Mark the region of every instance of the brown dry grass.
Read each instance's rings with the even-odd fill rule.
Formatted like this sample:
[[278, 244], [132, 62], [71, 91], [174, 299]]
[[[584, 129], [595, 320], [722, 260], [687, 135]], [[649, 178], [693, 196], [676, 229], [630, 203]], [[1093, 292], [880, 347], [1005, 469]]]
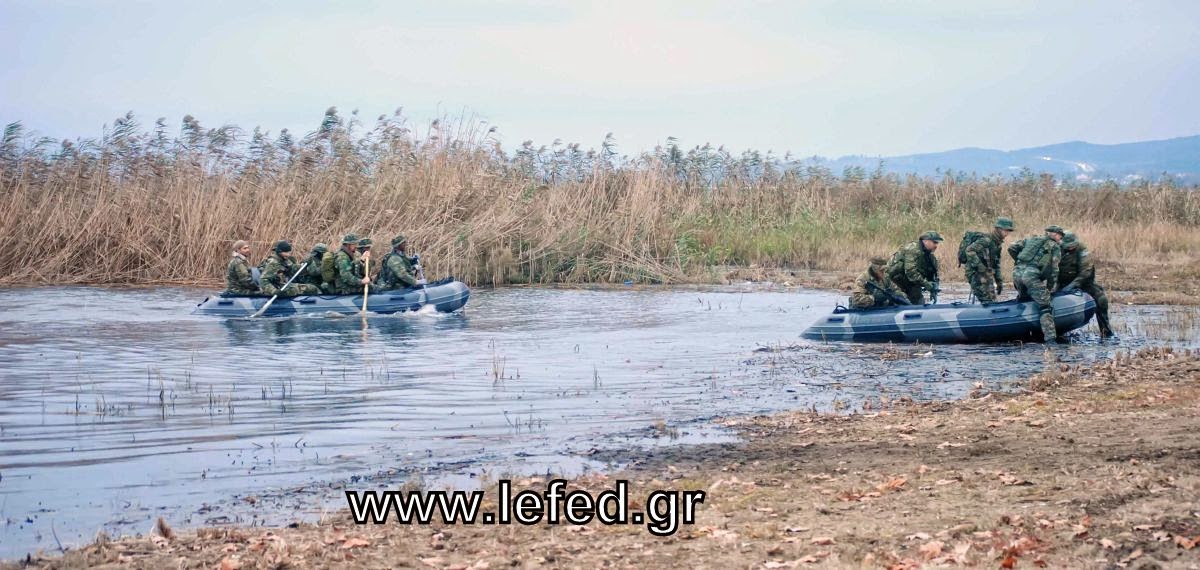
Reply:
[[997, 214], [1014, 216], [1023, 235], [1055, 222], [1078, 232], [1100, 261], [1101, 280], [1119, 280], [1118, 289], [1140, 289], [1148, 274], [1162, 275], [1164, 295], [1200, 277], [1200, 192], [1167, 184], [1143, 183], [1132, 186], [1077, 186], [1045, 176], [916, 178], [864, 172], [833, 173], [749, 152], [739, 156], [705, 146], [686, 152], [672, 146], [634, 157], [615, 157], [609, 139], [598, 153], [560, 144], [539, 149], [527, 144], [508, 155], [486, 130], [468, 122], [436, 122], [417, 133], [399, 116], [381, 117], [370, 130], [331, 109], [317, 131], [298, 140], [285, 133], [276, 139], [228, 126], [206, 130], [188, 116], [178, 137], [167, 137], [163, 123], [144, 133], [131, 115], [121, 118], [98, 140], [55, 145], [26, 137], [18, 125], [9, 125], [0, 149], [0, 283], [220, 284], [232, 240], [249, 239], [260, 257], [275, 239], [290, 238], [303, 250], [316, 242], [335, 243], [344, 232], [357, 232], [383, 242], [398, 232], [408, 234], [432, 276], [452, 274], [472, 284], [641, 281], [646, 282], [720, 281], [724, 274], [714, 267], [732, 266], [858, 273], [867, 256], [890, 253], [925, 229], [937, 229], [949, 237], [940, 252], [948, 281], [962, 278], [953, 257], [963, 230], [986, 227]]

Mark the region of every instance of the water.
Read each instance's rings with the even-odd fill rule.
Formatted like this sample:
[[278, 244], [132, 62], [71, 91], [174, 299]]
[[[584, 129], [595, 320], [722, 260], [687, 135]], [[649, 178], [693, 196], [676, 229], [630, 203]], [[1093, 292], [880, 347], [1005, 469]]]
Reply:
[[[958, 398], [979, 381], [1002, 387], [1044, 367], [1047, 356], [1041, 345], [939, 346], [832, 345], [802, 341], [799, 332], [838, 300], [833, 293], [746, 286], [721, 288], [581, 290], [511, 289], [477, 291], [461, 315], [413, 314], [396, 316], [226, 320], [188, 314], [206, 292], [187, 289], [133, 290], [61, 288], [0, 290], [0, 558], [89, 541], [101, 528], [111, 533], [145, 532], [159, 515], [175, 524], [280, 523], [338, 506], [338, 489], [392, 485], [416, 478], [468, 487], [474, 479], [506, 473], [571, 472], [605, 467], [587, 459], [591, 451], [728, 439], [711, 418], [792, 409], [854, 409], [866, 400], [888, 397]], [[1099, 343], [1091, 326], [1069, 347], [1052, 349], [1051, 360], [1088, 361], [1149, 342], [1186, 344], [1196, 339], [1196, 311], [1140, 307], [1116, 314], [1125, 334], [1119, 343]]]

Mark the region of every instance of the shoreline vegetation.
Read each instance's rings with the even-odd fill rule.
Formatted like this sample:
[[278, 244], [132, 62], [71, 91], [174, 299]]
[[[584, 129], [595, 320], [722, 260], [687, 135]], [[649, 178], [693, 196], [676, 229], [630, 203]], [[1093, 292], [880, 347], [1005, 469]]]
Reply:
[[302, 137], [224, 126], [208, 129], [189, 115], [178, 129], [161, 120], [144, 128], [131, 113], [118, 119], [96, 140], [59, 141], [35, 138], [18, 123], [9, 124], [0, 143], [0, 285], [91, 284], [221, 284], [233, 240], [251, 240], [255, 263], [276, 239], [289, 238], [302, 252], [319, 241], [330, 244], [349, 231], [383, 242], [399, 232], [407, 235], [432, 276], [453, 275], [471, 285], [575, 283], [710, 283], [775, 276], [798, 285], [846, 286], [873, 255], [888, 255], [929, 228], [948, 236], [940, 251], [944, 283], [964, 279], [955, 259], [958, 239], [966, 229], [986, 229], [998, 214], [1015, 218], [1020, 238], [1054, 222], [1076, 232], [1097, 259], [1099, 281], [1111, 289], [1138, 292], [1119, 301], [1185, 303], [1200, 295], [1200, 191], [1163, 180], [1081, 185], [1026, 171], [1006, 177], [948, 173], [936, 179], [854, 169], [838, 173], [768, 153], [734, 153], [707, 145], [683, 149], [675, 140], [637, 156], [621, 156], [611, 135], [595, 151], [564, 143], [501, 149], [493, 127], [469, 119], [439, 120], [417, 129], [398, 112], [370, 123], [330, 108], [316, 130]]
[[[987, 393], [982, 385], [961, 401], [916, 403], [883, 395], [868, 410], [851, 416], [800, 411], [723, 421], [742, 435], [740, 442], [660, 448], [628, 455], [629, 467], [621, 473], [584, 475], [570, 480], [569, 489], [605, 490], [618, 478], [631, 480], [631, 497], [643, 496], [652, 488], [708, 491], [695, 523], [668, 537], [653, 537], [641, 526], [555, 526], [354, 525], [345, 511], [315, 523], [278, 528], [214, 527], [175, 531], [161, 524], [146, 536], [111, 539], [101, 536], [94, 543], [61, 555], [39, 554], [0, 567], [79, 568], [113, 565], [142, 568], [321, 568], [341, 565], [362, 568], [652, 567], [677, 566], [681, 560], [698, 567], [915, 569], [935, 565], [1017, 568], [1149, 567], [1194, 568], [1200, 565], [1200, 470], [1195, 439], [1200, 419], [1200, 354], [1156, 347], [1085, 367], [1048, 361], [1046, 371], [1028, 378], [1018, 393]], [[516, 483], [522, 488], [544, 490], [545, 479], [529, 478]]]

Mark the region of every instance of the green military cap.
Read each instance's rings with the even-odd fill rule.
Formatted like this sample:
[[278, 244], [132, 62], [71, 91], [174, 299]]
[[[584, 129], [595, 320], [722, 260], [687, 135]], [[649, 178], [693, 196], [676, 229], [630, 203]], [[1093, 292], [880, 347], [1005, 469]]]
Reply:
[[356, 234], [350, 233], [345, 235], [342, 241], [342, 244], [357, 244], [359, 240]]
[[407, 241], [407, 237], [402, 234], [396, 236], [391, 240], [391, 244], [393, 248], [398, 247]]
[[1077, 247], [1078, 243], [1077, 236], [1072, 232], [1067, 232], [1063, 233], [1063, 237], [1060, 243], [1062, 247], [1069, 248]]
[[325, 254], [328, 250], [326, 244], [322, 243], [318, 243], [313, 246], [312, 251], [318, 253]]
[[290, 252], [292, 249], [292, 245], [288, 241], [284, 240], [280, 240], [275, 244], [274, 249], [277, 252]]
[[880, 257], [873, 257], [869, 260], [870, 266], [885, 266], [888, 262], [886, 258]]
[[359, 248], [367, 248], [372, 246], [372, 240], [368, 237], [364, 237], [357, 241]]
[[944, 241], [942, 237], [938, 232], [930, 230], [924, 233], [918, 239], [925, 240], [931, 240], [936, 242], [940, 242]]
[[994, 226], [995, 228], [1007, 230], [1015, 230], [1015, 224], [1011, 218], [1000, 216], [1002, 217], [997, 217]]
[[1055, 225], [1051, 225], [1047, 227], [1046, 226], [1045, 231], [1048, 232], [1057, 233], [1061, 235], [1065, 235], [1065, 230], [1061, 226]]

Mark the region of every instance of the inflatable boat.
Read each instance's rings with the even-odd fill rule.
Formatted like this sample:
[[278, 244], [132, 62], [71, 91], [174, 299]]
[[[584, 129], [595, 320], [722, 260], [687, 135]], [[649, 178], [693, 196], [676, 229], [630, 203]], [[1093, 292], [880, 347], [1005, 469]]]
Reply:
[[[418, 310], [431, 305], [439, 312], [452, 312], [460, 309], [467, 304], [471, 292], [465, 284], [452, 277], [420, 287], [369, 293], [367, 303], [367, 312], [385, 314]], [[271, 317], [329, 313], [354, 314], [361, 310], [363, 303], [363, 295], [348, 295], [280, 297], [275, 300], [262, 316]], [[195, 308], [193, 314], [227, 317], [249, 317], [259, 310], [271, 297], [266, 296], [232, 296], [221, 294], [208, 297]]]
[[[832, 314], [819, 319], [801, 334], [806, 339], [826, 341], [944, 343], [1000, 342], [1021, 340], [1042, 341], [1037, 303], [1011, 300], [987, 305], [962, 303], [892, 307], [873, 309], [849, 309], [839, 306]], [[1062, 335], [1086, 325], [1095, 313], [1095, 302], [1088, 294], [1076, 290], [1068, 293], [1058, 293], [1052, 297], [1052, 306], [1058, 334]]]

